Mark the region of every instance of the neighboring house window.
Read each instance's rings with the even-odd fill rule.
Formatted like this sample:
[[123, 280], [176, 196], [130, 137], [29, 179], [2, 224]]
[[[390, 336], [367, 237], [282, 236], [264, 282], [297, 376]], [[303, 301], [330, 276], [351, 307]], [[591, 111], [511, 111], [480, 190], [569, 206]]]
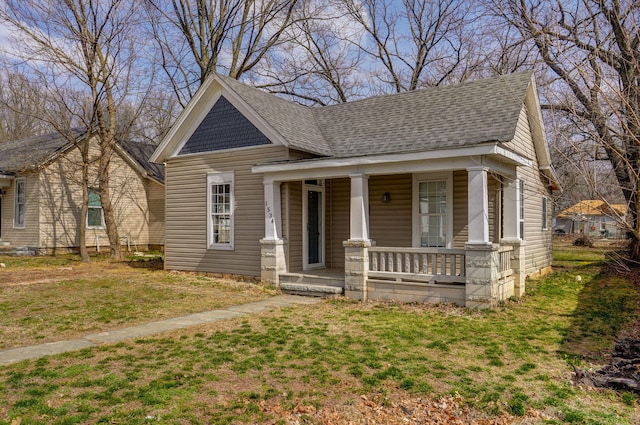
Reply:
[[447, 242], [447, 181], [423, 181], [418, 183], [418, 212], [420, 243], [420, 247], [445, 247]]
[[518, 209], [517, 207], [518, 215], [518, 238], [524, 241], [525, 229], [525, 215], [524, 192], [524, 181], [519, 179], [517, 181], [517, 195]]
[[14, 227], [19, 228], [25, 228], [26, 197], [26, 178], [17, 178], [15, 181], [14, 206]]
[[103, 211], [100, 199], [100, 196], [98, 192], [94, 190], [89, 190], [89, 197], [87, 219], [87, 228], [104, 228], [104, 222]]
[[233, 173], [210, 173], [208, 176], [208, 205], [207, 209], [208, 219], [207, 225], [208, 237], [208, 247], [214, 249], [233, 249], [234, 239], [234, 177]]
[[548, 198], [544, 195], [542, 198], [542, 229], [544, 230], [548, 230]]

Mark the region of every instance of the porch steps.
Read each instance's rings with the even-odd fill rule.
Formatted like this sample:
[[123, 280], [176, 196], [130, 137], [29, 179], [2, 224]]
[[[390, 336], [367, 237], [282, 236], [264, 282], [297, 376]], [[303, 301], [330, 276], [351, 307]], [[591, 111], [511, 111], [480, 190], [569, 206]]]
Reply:
[[279, 275], [279, 287], [282, 292], [294, 295], [300, 295], [329, 298], [337, 297], [344, 293], [344, 279], [330, 276], [325, 276], [311, 275], [299, 273], [284, 273]]

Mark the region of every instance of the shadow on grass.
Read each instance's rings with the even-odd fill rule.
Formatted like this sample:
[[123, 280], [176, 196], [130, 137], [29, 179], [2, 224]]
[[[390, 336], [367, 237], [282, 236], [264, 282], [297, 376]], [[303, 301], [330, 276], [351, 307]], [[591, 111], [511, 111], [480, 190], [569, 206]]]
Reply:
[[[610, 352], [615, 341], [621, 332], [637, 319], [638, 311], [638, 303], [640, 299], [639, 287], [627, 276], [607, 271], [601, 271], [590, 279], [585, 279], [584, 283], [578, 294], [577, 305], [564, 338], [561, 349], [563, 353], [578, 360], [583, 359], [594, 361], [604, 360], [605, 356]], [[594, 270], [587, 267], [575, 267], [572, 271], [577, 274]]]

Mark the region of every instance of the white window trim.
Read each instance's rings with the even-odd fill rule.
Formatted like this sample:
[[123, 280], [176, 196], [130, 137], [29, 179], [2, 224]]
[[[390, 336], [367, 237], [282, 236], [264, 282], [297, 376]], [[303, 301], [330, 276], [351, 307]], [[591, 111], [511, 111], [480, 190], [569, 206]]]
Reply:
[[[27, 197], [26, 178], [24, 177], [15, 178], [14, 193], [13, 221], [13, 229], [24, 229], [26, 226], [26, 205]], [[24, 199], [23, 205], [24, 211], [24, 219], [22, 224], [18, 224], [17, 221], [18, 213], [17, 215], [18, 205], [18, 185], [23, 183]]]
[[[101, 206], [100, 207], [96, 207], [88, 206], [86, 220], [86, 225], [87, 229], [92, 230], [101, 230], [105, 228], [104, 211], [101, 204]], [[100, 210], [101, 224], [97, 226], [93, 226], [89, 224], [89, 210], [92, 209], [96, 209], [99, 208]], [[90, 192], [98, 193], [98, 197], [99, 195], [98, 191], [94, 190], [89, 190], [89, 193]]]
[[549, 212], [548, 207], [549, 209], [548, 197], [546, 196], [542, 196], [542, 230], [548, 230]]
[[445, 248], [452, 249], [453, 245], [453, 172], [446, 173], [418, 174], [413, 174], [412, 195], [412, 246], [421, 248], [420, 237], [419, 199], [419, 183], [431, 181], [446, 181], [446, 188], [447, 192], [446, 197], [446, 244]]
[[[234, 250], [234, 231], [235, 209], [234, 172], [212, 172], [207, 174], [207, 245], [208, 249], [221, 250]], [[211, 185], [219, 185], [222, 184], [230, 184], [230, 236], [229, 234], [230, 243], [213, 243], [213, 227], [211, 205], [212, 200], [211, 189]]]
[[516, 179], [516, 206], [517, 218], [518, 240], [524, 240], [524, 234], [526, 230], [525, 217], [525, 208], [524, 201], [525, 199], [524, 180], [520, 179]]

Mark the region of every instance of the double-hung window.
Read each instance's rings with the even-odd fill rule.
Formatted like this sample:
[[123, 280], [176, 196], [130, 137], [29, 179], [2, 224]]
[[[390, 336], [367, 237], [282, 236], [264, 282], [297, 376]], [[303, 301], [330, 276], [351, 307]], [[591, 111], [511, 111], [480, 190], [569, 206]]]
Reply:
[[209, 173], [207, 178], [208, 186], [207, 228], [208, 236], [208, 247], [212, 249], [233, 249], [234, 243], [234, 177], [233, 173]]
[[546, 196], [542, 196], [542, 230], [548, 230], [548, 199]]
[[449, 178], [429, 180], [418, 178], [414, 185], [414, 193], [417, 199], [417, 205], [414, 232], [416, 236], [414, 239], [414, 246], [427, 247], [447, 247], [451, 237], [450, 220], [449, 216], [450, 212]]
[[26, 178], [16, 178], [15, 181], [14, 204], [14, 228], [25, 228], [26, 198]]
[[518, 178], [516, 187], [517, 189], [517, 198], [518, 206], [517, 204], [518, 220], [518, 237], [520, 240], [524, 240], [525, 232], [525, 206], [524, 199], [525, 201], [524, 188], [524, 181]]
[[87, 227], [93, 229], [104, 228], [104, 217], [99, 192], [95, 190], [90, 189], [89, 192], [88, 208], [87, 217]]

